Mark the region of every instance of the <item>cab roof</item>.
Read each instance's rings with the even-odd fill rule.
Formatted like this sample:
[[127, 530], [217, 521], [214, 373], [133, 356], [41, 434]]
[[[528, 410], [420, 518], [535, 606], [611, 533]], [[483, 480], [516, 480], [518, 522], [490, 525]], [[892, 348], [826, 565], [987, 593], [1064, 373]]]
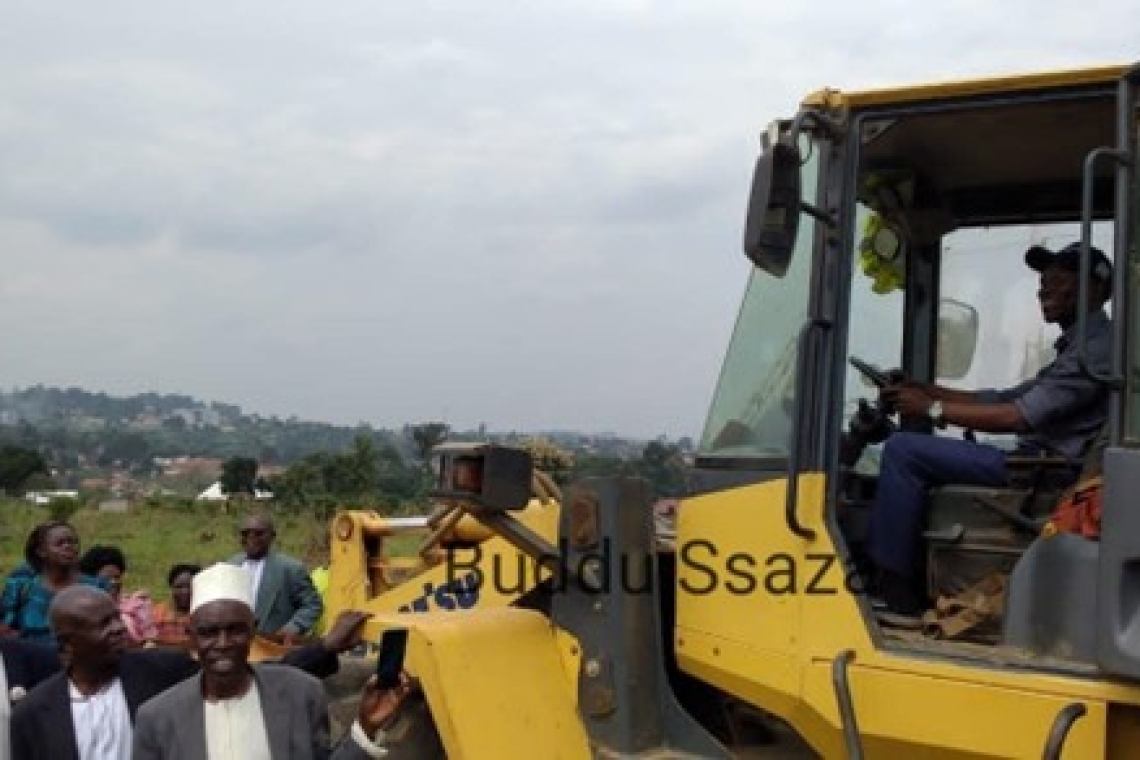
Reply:
[[1125, 75], [1131, 67], [1123, 65], [1104, 66], [940, 82], [846, 92], [829, 88], [818, 90], [804, 98], [803, 105], [845, 110], [995, 94], [1004, 94], [1045, 89], [1060, 89], [1080, 86], [1113, 84]]

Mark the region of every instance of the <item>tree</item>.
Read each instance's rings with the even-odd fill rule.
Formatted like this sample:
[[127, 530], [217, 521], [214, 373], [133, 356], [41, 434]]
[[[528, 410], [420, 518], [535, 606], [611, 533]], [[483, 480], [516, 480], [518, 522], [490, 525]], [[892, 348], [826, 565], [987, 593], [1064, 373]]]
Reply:
[[390, 446], [378, 452], [370, 435], [357, 435], [350, 450], [338, 453], [322, 452], [313, 453], [290, 465], [284, 475], [269, 479], [276, 498], [285, 504], [302, 505], [326, 504], [329, 499], [354, 500], [375, 498], [381, 478], [392, 479], [391, 454], [399, 461], [399, 456]]
[[282, 462], [282, 457], [277, 447], [271, 443], [267, 443], [262, 446], [259, 456], [259, 461], [269, 464], [276, 464]]
[[257, 479], [258, 463], [254, 458], [235, 456], [228, 459], [223, 463], [220, 481], [222, 489], [225, 494], [253, 494], [255, 483]]
[[346, 456], [352, 466], [352, 484], [356, 494], [361, 495], [374, 492], [377, 486], [379, 477], [378, 454], [372, 439], [369, 435], [361, 434], [354, 439], [353, 450]]
[[429, 422], [410, 427], [410, 433], [417, 457], [421, 463], [426, 466], [430, 457], [432, 449], [447, 440], [450, 430], [447, 424], [439, 422]]
[[294, 505], [303, 505], [309, 503], [313, 498], [326, 493], [324, 482], [320, 466], [316, 459], [323, 456], [318, 454], [305, 458], [289, 466], [284, 474], [269, 477], [269, 482], [276, 499], [284, 503]]
[[547, 473], [559, 484], [563, 484], [567, 481], [569, 473], [574, 467], [574, 456], [569, 452], [563, 449], [544, 438], [530, 438], [521, 443], [520, 448], [525, 450], [531, 455], [534, 467]]
[[150, 458], [150, 447], [146, 437], [138, 433], [129, 432], [116, 434], [109, 436], [105, 448], [105, 453], [113, 460], [121, 461], [127, 464], [143, 463]]
[[575, 457], [575, 465], [573, 471], [573, 478], [623, 476], [632, 474], [634, 468], [631, 462], [621, 457], [605, 454], [581, 454]]
[[679, 446], [656, 440], [648, 443], [644, 448], [641, 460], [637, 464], [639, 474], [651, 482], [658, 495], [667, 496], [682, 496], [685, 488], [685, 464]]
[[0, 448], [0, 488], [11, 495], [20, 495], [24, 489], [24, 485], [28, 478], [37, 473], [50, 478], [50, 472], [46, 462], [40, 453], [32, 449], [17, 446], [7, 445]]
[[378, 472], [377, 491], [381, 497], [398, 502], [421, 498], [427, 486], [423, 470], [414, 466], [409, 466], [396, 448], [386, 444], [379, 449], [377, 457]]
[[162, 427], [167, 430], [176, 432], [186, 430], [187, 426], [186, 420], [181, 415], [173, 415], [163, 419], [162, 423]]
[[322, 462], [322, 469], [326, 492], [341, 497], [350, 498], [366, 496], [374, 492], [378, 479], [378, 469], [376, 459], [376, 451], [369, 436], [360, 435], [355, 439], [353, 449], [345, 453], [325, 455]]

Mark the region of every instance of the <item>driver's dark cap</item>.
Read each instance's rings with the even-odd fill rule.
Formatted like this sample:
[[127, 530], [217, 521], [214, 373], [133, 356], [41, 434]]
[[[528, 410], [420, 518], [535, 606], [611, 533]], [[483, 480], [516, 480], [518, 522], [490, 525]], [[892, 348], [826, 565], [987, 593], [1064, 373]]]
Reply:
[[[1081, 250], [1081, 244], [1074, 242], [1056, 252], [1042, 246], [1034, 246], [1028, 249], [1025, 255], [1025, 263], [1033, 270], [1041, 272], [1052, 266], [1057, 266], [1065, 270], [1075, 272], [1079, 270]], [[1090, 275], [1094, 278], [1106, 282], [1111, 281], [1113, 274], [1113, 267], [1111, 262], [1105, 254], [1097, 248], [1090, 246], [1089, 254]]]

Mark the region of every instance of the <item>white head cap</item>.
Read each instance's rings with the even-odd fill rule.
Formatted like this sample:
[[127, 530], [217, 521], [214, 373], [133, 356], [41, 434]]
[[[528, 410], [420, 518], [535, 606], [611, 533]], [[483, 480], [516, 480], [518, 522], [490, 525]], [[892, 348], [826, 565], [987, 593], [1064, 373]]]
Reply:
[[253, 591], [253, 580], [251, 574], [243, 567], [227, 563], [218, 563], [194, 575], [192, 582], [192, 593], [190, 610], [191, 614], [204, 604], [220, 600], [235, 601], [245, 604], [252, 610], [254, 606]]

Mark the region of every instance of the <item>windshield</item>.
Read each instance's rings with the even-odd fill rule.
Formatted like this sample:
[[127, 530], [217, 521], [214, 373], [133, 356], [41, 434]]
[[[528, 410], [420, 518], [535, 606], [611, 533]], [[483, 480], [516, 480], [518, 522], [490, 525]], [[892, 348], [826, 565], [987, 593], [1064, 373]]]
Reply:
[[[812, 253], [816, 225], [805, 218], [801, 223], [790, 265], [786, 274], [778, 279], [759, 269], [752, 270], [707, 419], [699, 450], [701, 456], [725, 457], [788, 456], [793, 418], [797, 338], [807, 316]], [[811, 144], [803, 153], [807, 157], [801, 170], [802, 198], [814, 204], [816, 197], [819, 147]]]

